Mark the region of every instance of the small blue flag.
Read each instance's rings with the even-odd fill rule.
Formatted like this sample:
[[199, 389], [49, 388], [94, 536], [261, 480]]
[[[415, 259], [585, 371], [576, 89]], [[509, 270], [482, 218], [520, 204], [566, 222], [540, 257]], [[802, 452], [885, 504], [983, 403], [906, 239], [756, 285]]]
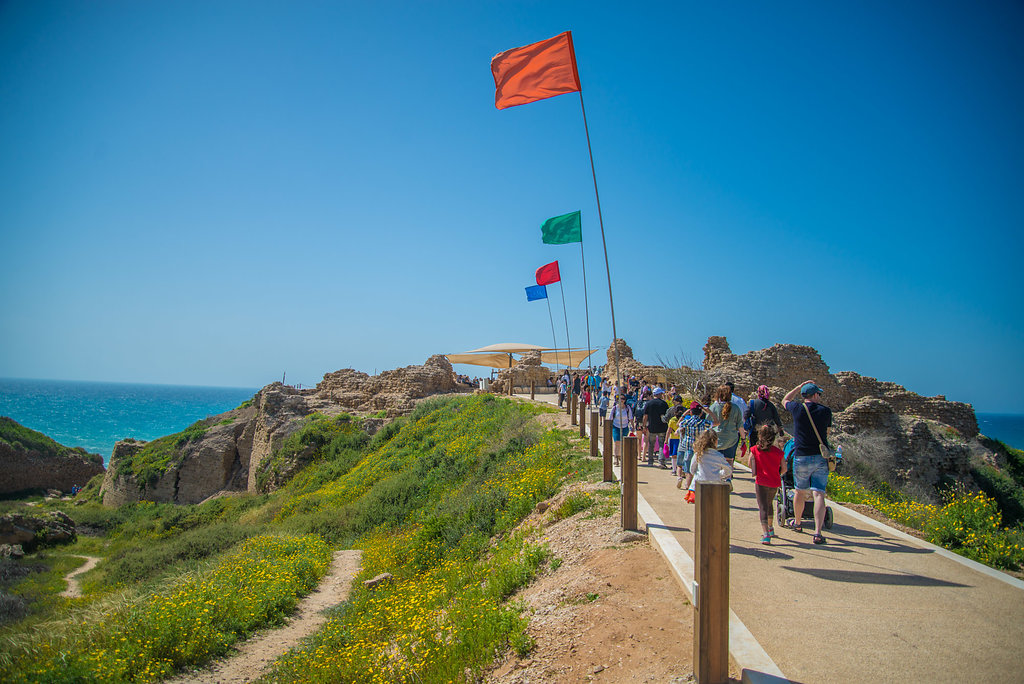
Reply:
[[547, 298], [546, 287], [545, 285], [537, 285], [531, 286], [525, 288], [528, 302]]

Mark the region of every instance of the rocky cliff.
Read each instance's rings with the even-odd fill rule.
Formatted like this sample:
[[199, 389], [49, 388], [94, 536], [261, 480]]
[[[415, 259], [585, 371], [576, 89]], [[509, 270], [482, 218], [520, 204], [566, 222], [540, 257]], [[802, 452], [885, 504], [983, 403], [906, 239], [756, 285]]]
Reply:
[[[104, 504], [115, 505], [142, 500], [188, 504], [197, 503], [225, 492], [240, 491], [255, 492], [258, 474], [286, 438], [299, 429], [303, 419], [313, 413], [335, 416], [343, 412], [356, 414], [373, 413], [391, 418], [411, 412], [418, 399], [435, 394], [457, 391], [451, 363], [443, 356], [435, 354], [422, 365], [390, 370], [373, 377], [349, 368], [326, 374], [316, 388], [300, 390], [277, 383], [264, 387], [243, 407], [202, 421], [182, 433], [147, 442], [124, 440], [116, 444], [101, 491]], [[376, 428], [375, 419], [367, 419]]]
[[0, 494], [10, 494], [34, 490], [56, 489], [69, 493], [74, 485], [84, 486], [92, 477], [105, 472], [100, 454], [90, 454], [83, 449], [63, 446], [45, 435], [27, 428], [6, 417], [0, 417]]

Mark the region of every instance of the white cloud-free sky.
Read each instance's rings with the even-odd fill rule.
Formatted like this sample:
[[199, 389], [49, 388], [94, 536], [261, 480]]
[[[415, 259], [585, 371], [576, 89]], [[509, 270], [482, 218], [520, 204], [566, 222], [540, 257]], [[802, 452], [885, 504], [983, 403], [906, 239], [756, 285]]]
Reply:
[[[699, 360], [707, 335], [726, 335], [736, 353], [784, 342], [815, 346], [833, 370], [853, 370], [997, 412], [1024, 412], [1022, 247], [1024, 8], [1016, 2], [711, 3], [514, 2], [34, 2], [15, 0], [0, 4], [0, 376], [257, 387], [282, 377], [308, 385], [342, 366], [373, 372], [502, 341], [551, 343], [547, 307], [524, 297], [538, 265], [560, 260], [573, 343], [586, 340], [579, 246], [543, 246], [538, 228], [547, 217], [582, 210], [592, 341], [603, 353], [611, 337], [607, 284], [579, 95], [496, 111], [489, 62], [494, 53], [572, 30], [601, 194], [618, 329], [643, 362], [683, 354]], [[565, 339], [559, 290], [550, 287], [560, 345]]]

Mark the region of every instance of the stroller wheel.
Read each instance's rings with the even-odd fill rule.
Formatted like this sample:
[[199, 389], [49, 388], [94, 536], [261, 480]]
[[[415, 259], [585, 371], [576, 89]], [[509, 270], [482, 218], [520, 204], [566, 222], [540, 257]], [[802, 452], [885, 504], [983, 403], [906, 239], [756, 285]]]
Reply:
[[826, 510], [823, 525], [823, 529], [831, 529], [833, 525], [833, 512], [831, 507], [826, 507]]

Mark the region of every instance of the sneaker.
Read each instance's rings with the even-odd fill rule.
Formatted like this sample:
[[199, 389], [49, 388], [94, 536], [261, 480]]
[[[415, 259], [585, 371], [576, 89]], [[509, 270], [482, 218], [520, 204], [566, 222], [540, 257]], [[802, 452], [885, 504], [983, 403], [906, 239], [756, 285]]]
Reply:
[[682, 487], [683, 482], [684, 478], [680, 476], [680, 477], [677, 478], [676, 487], [677, 489], [681, 489]]
[[762, 537], [761, 542], [764, 545], [770, 545], [771, 541], [771, 535], [766, 535]]
[[769, 527], [768, 532], [768, 536], [771, 537], [777, 537], [776, 533], [775, 532], [774, 527]]

